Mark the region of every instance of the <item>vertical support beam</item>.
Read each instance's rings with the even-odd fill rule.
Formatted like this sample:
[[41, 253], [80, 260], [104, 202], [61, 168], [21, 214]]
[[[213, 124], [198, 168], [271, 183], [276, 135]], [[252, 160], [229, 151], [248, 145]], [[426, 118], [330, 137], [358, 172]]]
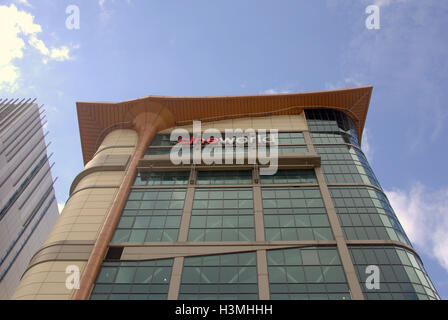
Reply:
[[268, 272], [266, 250], [257, 250], [257, 268], [258, 284], [259, 296], [259, 300], [270, 300], [270, 294], [268, 274]]
[[193, 204], [195, 187], [197, 173], [195, 169], [194, 164], [190, 170], [189, 180], [185, 199], [183, 212], [180, 226], [179, 231], [178, 242], [186, 242], [188, 239], [188, 235], [191, 217], [192, 208]]
[[261, 191], [259, 171], [257, 165], [253, 170], [253, 180], [252, 178], [253, 186], [253, 194], [254, 214], [254, 218], [256, 241], [265, 241], [264, 218], [263, 214], [262, 201], [262, 195]]
[[[331, 229], [333, 233], [344, 270], [353, 300], [364, 300], [364, 296], [361, 289], [350, 254], [348, 250], [347, 244], [345, 241], [341, 226], [335, 209], [331, 197], [324, 174], [321, 167], [315, 169], [317, 180], [319, 184], [319, 188], [325, 205], [330, 223]], [[309, 131], [304, 131], [303, 134], [309, 152], [316, 153], [312, 139]]]
[[80, 282], [80, 288], [76, 290], [72, 298], [74, 300], [87, 300], [89, 297], [104, 258], [125, 204], [136, 175], [139, 160], [144, 156], [147, 146], [156, 133], [160, 122], [164, 120], [160, 118], [160, 110], [158, 113], [148, 112], [142, 112], [136, 116], [134, 124], [139, 134], [138, 143], [130, 162], [127, 168], [122, 182], [116, 196], [104, 222], [81, 277]]
[[[315, 169], [316, 175], [323, 200], [328, 216], [331, 228], [337, 243], [338, 250], [350, 290], [352, 298], [355, 300], [364, 300], [364, 298], [355, 270], [343, 233], [342, 229], [339, 222], [324, 175], [321, 166]], [[312, 139], [309, 131], [304, 131], [303, 133], [309, 152], [316, 153]]]
[[337, 245], [338, 250], [350, 290], [352, 299], [357, 300], [365, 300], [355, 270], [340, 224], [331, 197], [322, 169], [320, 167], [315, 169], [316, 174], [323, 200], [325, 205], [329, 220]]
[[184, 260], [184, 257], [176, 257], [174, 259], [171, 276], [169, 287], [167, 300], [177, 300], [178, 298], [181, 281], [182, 272]]
[[314, 146], [313, 142], [312, 144], [312, 139], [309, 131], [303, 131], [304, 139], [308, 149], [308, 152], [315, 154], [316, 152]]

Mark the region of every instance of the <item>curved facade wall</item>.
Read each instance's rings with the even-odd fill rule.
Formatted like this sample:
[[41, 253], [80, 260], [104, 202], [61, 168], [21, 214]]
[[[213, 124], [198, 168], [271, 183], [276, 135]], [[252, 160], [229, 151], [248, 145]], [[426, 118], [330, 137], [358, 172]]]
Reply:
[[94, 157], [86, 166], [84, 170], [76, 177], [72, 185], [70, 196], [61, 215], [39, 251], [34, 256], [18, 287], [12, 299], [70, 299], [75, 291], [67, 289], [66, 284], [67, 277], [66, 268], [70, 266], [76, 266], [82, 275], [84, 267], [113, 202], [124, 175], [129, 159], [132, 155], [137, 144], [137, 134], [134, 130], [124, 129], [117, 129], [106, 136]]

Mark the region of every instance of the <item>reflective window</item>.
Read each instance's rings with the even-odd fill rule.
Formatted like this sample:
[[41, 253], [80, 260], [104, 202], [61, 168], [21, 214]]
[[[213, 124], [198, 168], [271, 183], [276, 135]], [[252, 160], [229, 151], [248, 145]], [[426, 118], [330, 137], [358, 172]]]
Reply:
[[263, 207], [266, 241], [310, 240], [330, 240], [334, 239], [319, 188], [314, 187], [264, 188], [262, 190]]
[[316, 151], [321, 157], [321, 165], [325, 175], [326, 179], [329, 184], [336, 183], [346, 183], [369, 184], [379, 187], [380, 186], [371, 168], [362, 152], [356, 148], [346, 145], [336, 146], [316, 146]]
[[405, 233], [387, 199], [384, 194], [376, 189], [368, 187], [329, 187], [329, 188], [346, 240], [391, 240], [400, 241], [409, 245], [410, 243]]
[[308, 248], [276, 250], [268, 250], [267, 255], [268, 269], [271, 299], [314, 300], [337, 300], [350, 299], [349, 289], [336, 247], [308, 247]]
[[143, 186], [164, 185], [184, 185], [188, 184], [189, 175], [189, 171], [174, 171], [170, 172], [138, 172], [134, 184], [136, 186]]
[[240, 170], [238, 171], [198, 171], [197, 178], [197, 184], [200, 185], [243, 185], [252, 184], [252, 171], [248, 170]]
[[284, 144], [306, 144], [304, 138], [303, 133], [301, 132], [278, 132], [278, 143], [279, 145]]
[[314, 170], [278, 170], [276, 174], [272, 175], [260, 175], [262, 185], [263, 184], [317, 184], [317, 179]]
[[310, 135], [311, 133], [312, 142], [315, 143], [349, 143], [349, 139], [344, 139], [344, 135], [343, 133], [339, 133], [319, 132], [311, 132]]
[[176, 144], [178, 142], [176, 141], [170, 141], [170, 134], [156, 134], [151, 143], [150, 144], [151, 147], [166, 146], [171, 146]]
[[184, 260], [179, 297], [180, 300], [249, 300], [258, 299], [258, 284], [256, 260], [256, 252], [192, 257], [187, 257]]
[[253, 194], [251, 188], [226, 188], [202, 189], [195, 189], [192, 213], [188, 238], [189, 241], [255, 241], [253, 202]]
[[170, 242], [177, 241], [178, 232], [182, 215], [186, 191], [183, 189], [142, 189], [131, 191], [112, 240], [112, 242], [155, 242], [166, 241]]
[[306, 109], [305, 112], [309, 129], [310, 132], [341, 133], [345, 133], [349, 139], [351, 144], [359, 146], [358, 140], [356, 132], [356, 127], [352, 119], [351, 119], [344, 113], [337, 110], [329, 109]]
[[92, 300], [163, 300], [167, 298], [173, 259], [166, 259], [162, 260], [124, 262], [103, 262], [90, 298]]
[[[376, 246], [362, 247], [351, 246], [349, 249], [356, 271], [359, 280], [366, 299], [397, 300], [428, 300], [440, 299], [419, 258], [411, 252], [405, 249], [393, 246], [387, 247]], [[366, 273], [367, 266], [373, 266], [379, 267], [379, 289], [368, 289], [366, 285], [367, 278], [372, 272]]]
[[172, 147], [149, 147], [145, 153], [145, 155], [159, 155], [170, 154]]
[[278, 152], [279, 154], [290, 153], [299, 153], [308, 152], [308, 150], [306, 146], [278, 146]]

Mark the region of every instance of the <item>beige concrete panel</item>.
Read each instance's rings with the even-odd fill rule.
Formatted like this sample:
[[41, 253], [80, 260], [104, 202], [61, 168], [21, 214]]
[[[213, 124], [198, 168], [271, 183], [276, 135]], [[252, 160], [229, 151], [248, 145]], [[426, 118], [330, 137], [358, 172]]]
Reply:
[[[71, 240], [95, 240], [97, 234], [101, 227], [114, 199], [116, 193], [118, 188], [111, 188], [101, 189], [91, 188], [82, 190], [72, 195], [65, 207], [61, 215], [44, 243], [45, 246], [58, 241]], [[81, 238], [84, 236], [88, 236], [88, 238]]]
[[[297, 115], [287, 115], [264, 117], [258, 117], [234, 119], [208, 122], [202, 122], [201, 127], [202, 131], [212, 128], [224, 132], [225, 129], [243, 129], [252, 128], [256, 130], [261, 129], [277, 129], [280, 131], [301, 131], [308, 130], [304, 114], [303, 112]], [[173, 129], [178, 128], [184, 129], [190, 132], [194, 131], [192, 125], [187, 126], [183, 126], [166, 129], [159, 132], [160, 133], [169, 134]]]
[[88, 175], [81, 180], [73, 191], [74, 194], [78, 190], [90, 187], [103, 186], [119, 186], [122, 180], [124, 175], [124, 171], [107, 171], [103, 172], [95, 172]]
[[[78, 243], [88, 241], [95, 242], [115, 198], [116, 194], [124, 176], [124, 170], [134, 150], [138, 140], [137, 134], [134, 130], [120, 129], [107, 134], [100, 147], [100, 152], [89, 162], [84, 170], [95, 169], [85, 173], [85, 176], [79, 175], [79, 181], [76, 181], [74, 189], [61, 214], [41, 248], [57, 244], [66, 243], [60, 251], [55, 247], [50, 247], [39, 253], [36, 261], [25, 273], [15, 293], [14, 298], [53, 299], [59, 298], [68, 299], [74, 294], [64, 286], [66, 277], [65, 270], [68, 265], [73, 264], [80, 266], [81, 274], [86, 262], [80, 260], [86, 253], [80, 255]], [[104, 171], [97, 171], [97, 167], [104, 167]], [[75, 241], [75, 243], [68, 243], [64, 241]], [[92, 248], [90, 247], [87, 253], [89, 255]]]
[[99, 148], [98, 149], [100, 150], [106, 147], [111, 147], [128, 146], [133, 145], [131, 146], [136, 146], [138, 141], [138, 135], [136, 131], [131, 129], [118, 129], [109, 133], [103, 140]]
[[95, 155], [95, 156], [104, 154], [113, 155], [130, 154], [130, 155], [134, 153], [135, 147], [133, 146], [127, 146], [123, 147], [120, 146], [116, 147], [106, 147], [97, 151]]
[[58, 261], [56, 262], [44, 262], [31, 267], [24, 275], [12, 298], [13, 299], [70, 299], [74, 291], [66, 288], [66, 280], [69, 275], [65, 273], [67, 267], [73, 265], [78, 266], [81, 274], [86, 262], [84, 261]]

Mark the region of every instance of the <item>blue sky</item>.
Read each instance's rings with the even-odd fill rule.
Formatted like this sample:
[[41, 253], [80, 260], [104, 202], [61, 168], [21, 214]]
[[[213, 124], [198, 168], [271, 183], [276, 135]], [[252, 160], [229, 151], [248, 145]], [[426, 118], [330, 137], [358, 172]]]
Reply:
[[[70, 183], [83, 166], [75, 105], [76, 101], [120, 101], [149, 95], [202, 96], [314, 91], [373, 84], [374, 89], [363, 139], [363, 148], [405, 229], [419, 253], [442, 298], [448, 299], [448, 170], [446, 165], [448, 128], [445, 123], [448, 117], [447, 102], [448, 46], [448, 2], [439, 0], [365, 0], [269, 1], [253, 0], [231, 1], [65, 0], [0, 0], [0, 97], [37, 97], [47, 110], [50, 150], [56, 163], [52, 174], [58, 177], [56, 192], [58, 202], [62, 204], [67, 200]], [[370, 31], [365, 27], [366, 7], [372, 4], [380, 6], [380, 29]], [[80, 30], [66, 29], [66, 7], [73, 4], [80, 9]]]

